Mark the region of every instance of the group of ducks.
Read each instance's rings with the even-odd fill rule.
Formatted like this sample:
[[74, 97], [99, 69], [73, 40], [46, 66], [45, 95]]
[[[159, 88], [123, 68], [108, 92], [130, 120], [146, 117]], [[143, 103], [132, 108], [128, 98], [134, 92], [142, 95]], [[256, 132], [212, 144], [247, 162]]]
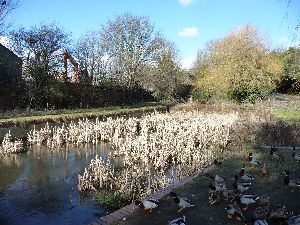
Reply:
[[[170, 192], [169, 196], [173, 197], [174, 201], [180, 208], [178, 211], [179, 212], [187, 208], [192, 207], [194, 206], [192, 202], [188, 199], [183, 197], [179, 197], [175, 192]], [[150, 212], [159, 205], [159, 201], [158, 200], [150, 199], [144, 199], [146, 200], [136, 201], [135, 204], [140, 206], [143, 207], [146, 212]], [[187, 217], [183, 216], [169, 222], [168, 225], [185, 225], [186, 218]]]
[[[227, 190], [225, 182], [225, 178], [217, 174], [217, 175], [206, 174], [205, 176], [214, 180], [214, 183], [209, 183], [209, 204], [215, 204], [219, 202], [223, 196], [226, 201], [234, 202], [234, 204], [229, 204], [224, 207], [227, 212], [228, 218], [234, 218], [241, 221], [245, 224], [264, 225], [269, 225], [265, 218], [273, 219], [277, 219], [288, 225], [300, 225], [300, 215], [296, 216], [287, 216], [289, 215], [284, 204], [279, 205], [272, 209], [270, 209], [270, 196], [261, 196], [246, 194], [245, 193], [251, 186], [254, 179], [252, 175], [245, 173], [245, 164], [244, 164], [238, 175], [234, 175], [232, 187], [232, 190]], [[260, 166], [260, 173], [263, 178], [269, 176], [269, 171], [264, 162], [264, 164], [260, 161], [254, 158], [252, 153], [248, 153], [247, 160], [252, 167]], [[300, 187], [300, 181], [290, 178], [290, 171], [286, 169], [284, 179], [283, 179], [286, 189], [290, 188], [293, 192], [295, 188]], [[284, 163], [284, 157], [276, 151], [275, 147], [272, 146], [270, 150], [270, 155], [272, 160], [275, 160], [280, 163]], [[248, 220], [242, 211], [246, 211], [249, 205], [255, 204], [257, 202], [259, 206], [255, 209], [253, 218]], [[295, 152], [295, 146], [291, 155], [295, 162], [300, 162], [300, 155]], [[245, 206], [242, 209], [237, 205], [239, 203], [241, 206]]]
[[[234, 218], [241, 221], [245, 224], [262, 225], [269, 225], [265, 218], [276, 218], [280, 220], [285, 224], [290, 225], [300, 225], [300, 215], [296, 216], [287, 216], [289, 215], [284, 204], [279, 205], [272, 209], [270, 209], [270, 196], [260, 196], [244, 193], [250, 188], [255, 177], [245, 172], [245, 165], [244, 163], [238, 175], [233, 176], [232, 190], [228, 190], [226, 186], [226, 178], [218, 174], [214, 175], [210, 174], [203, 175], [215, 181], [213, 183], [209, 183], [209, 204], [212, 205], [218, 203], [223, 199], [229, 202], [234, 202], [235, 203], [226, 205], [225, 208], [228, 218]], [[177, 196], [176, 192], [171, 192], [169, 196], [173, 197], [174, 201], [180, 208], [177, 212], [180, 212], [185, 209], [194, 206], [192, 202], [189, 199]], [[260, 169], [261, 176], [266, 177], [270, 175], [266, 164], [262, 164], [262, 162], [254, 158], [252, 153], [248, 153], [247, 160], [251, 166], [259, 166], [263, 165]], [[146, 212], [150, 212], [159, 205], [159, 201], [152, 199], [139, 200], [134, 203], [143, 207]], [[300, 187], [300, 181], [296, 180], [290, 179], [290, 171], [286, 169], [285, 173], [284, 182], [286, 189], [291, 188], [293, 192], [295, 187]], [[249, 205], [253, 204], [257, 202], [259, 206], [254, 210], [254, 217], [248, 220], [242, 211], [246, 211]], [[280, 163], [284, 162], [284, 157], [276, 151], [275, 147], [271, 147], [270, 152], [271, 159], [279, 162]], [[185, 225], [186, 217], [184, 216], [173, 220], [168, 223], [170, 225]], [[293, 159], [297, 162], [300, 162], [300, 155], [296, 153], [294, 147], [292, 154]], [[214, 164], [220, 167], [221, 163], [215, 160]], [[246, 206], [241, 209], [237, 204], [244, 206]]]

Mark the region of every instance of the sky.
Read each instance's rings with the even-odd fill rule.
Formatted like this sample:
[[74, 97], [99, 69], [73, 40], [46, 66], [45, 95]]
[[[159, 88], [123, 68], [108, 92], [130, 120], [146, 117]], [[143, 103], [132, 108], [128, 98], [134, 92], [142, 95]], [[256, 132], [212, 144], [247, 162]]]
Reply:
[[108, 20], [112, 20], [117, 16], [127, 13], [140, 16], [147, 16], [154, 25], [155, 29], [160, 32], [169, 40], [175, 43], [179, 51], [183, 68], [189, 68], [196, 57], [198, 51], [205, 48], [207, 42], [225, 37], [228, 33], [241, 26], [246, 24], [250, 24], [259, 28], [262, 33], [268, 37], [271, 48], [282, 48], [288, 46], [293, 45], [293, 35], [295, 26], [300, 23], [300, 0], [292, 0], [288, 7], [287, 0], [84, 0], [20, 0], [20, 6], [10, 14], [8, 19], [13, 23], [12, 30], [21, 27], [29, 28], [32, 26], [38, 26], [42, 23], [57, 23], [67, 31], [71, 33], [71, 38], [76, 42], [80, 36], [91, 30], [99, 30], [101, 26], [106, 24]]

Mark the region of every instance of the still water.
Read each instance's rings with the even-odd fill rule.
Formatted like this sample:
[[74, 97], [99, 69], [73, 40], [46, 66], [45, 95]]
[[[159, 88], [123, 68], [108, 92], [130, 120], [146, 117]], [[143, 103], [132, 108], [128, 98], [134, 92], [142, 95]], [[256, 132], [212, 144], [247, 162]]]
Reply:
[[0, 159], [0, 225], [33, 225], [37, 224], [50, 225], [69, 225], [89, 224], [109, 212], [109, 209], [95, 203], [92, 197], [87, 197], [81, 198], [77, 190], [77, 184], [78, 174], [82, 174], [85, 167], [88, 167], [90, 160], [98, 154], [105, 158], [107, 155], [108, 146], [102, 145], [95, 146], [88, 145], [77, 147], [66, 147], [52, 151], [44, 147], [37, 147], [31, 148], [25, 153], [18, 155], [7, 156]]

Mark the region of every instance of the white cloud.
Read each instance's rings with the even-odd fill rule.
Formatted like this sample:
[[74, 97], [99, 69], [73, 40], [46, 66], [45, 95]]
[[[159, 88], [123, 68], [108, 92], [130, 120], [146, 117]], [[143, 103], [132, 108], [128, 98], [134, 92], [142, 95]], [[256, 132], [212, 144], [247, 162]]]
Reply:
[[177, 33], [179, 36], [188, 37], [195, 37], [199, 35], [199, 32], [197, 27], [185, 27], [187, 28], [183, 28], [180, 32], [179, 30]]
[[187, 5], [191, 3], [192, 3], [193, 0], [178, 0], [179, 3], [183, 5]]
[[195, 62], [197, 55], [193, 55], [186, 57], [187, 58], [183, 58], [181, 61], [182, 67], [184, 69], [191, 69], [191, 66], [192, 68], [194, 62]]

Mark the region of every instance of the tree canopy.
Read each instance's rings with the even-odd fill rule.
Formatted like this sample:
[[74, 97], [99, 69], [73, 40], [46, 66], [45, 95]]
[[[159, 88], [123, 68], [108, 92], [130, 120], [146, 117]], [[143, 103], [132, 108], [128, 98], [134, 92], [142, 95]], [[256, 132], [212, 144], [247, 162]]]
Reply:
[[256, 28], [248, 24], [232, 32], [224, 38], [210, 42], [205, 50], [199, 52], [194, 68], [195, 75], [197, 80], [196, 84], [200, 92], [202, 97], [207, 98], [214, 96], [220, 96], [225, 97], [243, 102], [248, 101], [252, 102], [256, 99], [263, 96], [276, 88], [276, 86], [280, 81], [282, 73], [282, 64], [278, 58], [269, 53], [266, 43], [263, 37]]
[[154, 25], [152, 25], [147, 17], [137, 16], [126, 14], [117, 17], [113, 20], [108, 21], [106, 25], [102, 27], [101, 34], [101, 43], [104, 54], [107, 58], [108, 69], [110, 74], [116, 76], [125, 86], [130, 87], [135, 85], [138, 81], [140, 77], [144, 75], [145, 69], [156, 63], [166, 46], [166, 42], [160, 33], [155, 31]]

